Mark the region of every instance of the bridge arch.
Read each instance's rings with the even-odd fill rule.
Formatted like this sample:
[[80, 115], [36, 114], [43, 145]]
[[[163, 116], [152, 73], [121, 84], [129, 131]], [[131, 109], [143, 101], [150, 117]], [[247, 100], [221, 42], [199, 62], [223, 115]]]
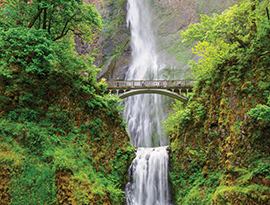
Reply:
[[158, 94], [167, 96], [183, 102], [187, 102], [188, 99], [185, 97], [181, 95], [174, 92], [168, 90], [158, 89], [140, 89], [136, 90], [130, 90], [130, 91], [119, 94], [119, 98], [124, 99], [131, 96], [142, 94]]

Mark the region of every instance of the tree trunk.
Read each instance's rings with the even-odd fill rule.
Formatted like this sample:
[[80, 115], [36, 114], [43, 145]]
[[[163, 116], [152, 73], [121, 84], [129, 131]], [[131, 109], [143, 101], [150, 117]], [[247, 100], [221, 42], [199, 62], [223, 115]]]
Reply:
[[43, 22], [43, 29], [46, 29], [46, 22], [47, 18], [46, 20], [47, 16], [47, 8], [44, 9]]
[[31, 28], [37, 19], [40, 15], [43, 9], [41, 8], [37, 8], [39, 9], [38, 12], [34, 17], [30, 23], [28, 27], [29, 28]]

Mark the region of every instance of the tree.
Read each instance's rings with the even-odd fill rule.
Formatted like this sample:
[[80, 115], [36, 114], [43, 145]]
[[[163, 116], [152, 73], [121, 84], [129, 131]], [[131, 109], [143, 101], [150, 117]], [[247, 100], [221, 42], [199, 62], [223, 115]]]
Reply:
[[221, 14], [213, 14], [213, 18], [206, 15], [201, 15], [201, 23], [194, 24], [189, 26], [188, 30], [182, 32], [183, 42], [197, 42], [193, 50], [194, 53], [202, 57], [199, 63], [190, 62], [191, 68], [196, 75], [202, 77], [208, 73], [211, 70], [216, 67], [217, 64], [222, 63], [224, 59], [228, 59], [230, 54], [234, 52], [239, 48], [245, 49], [250, 47], [250, 41], [254, 38], [257, 31], [257, 26], [261, 24], [262, 20], [267, 15], [264, 15], [268, 0], [260, 3], [257, 1], [252, 0], [244, 2], [239, 5], [236, 5], [225, 11]]
[[8, 2], [1, 5], [0, 12], [0, 16], [3, 16], [0, 20], [0, 27], [6, 30], [10, 28], [22, 27], [26, 27], [37, 30], [42, 29], [47, 31], [53, 41], [57, 41], [67, 35], [77, 35], [81, 37], [85, 40], [89, 42], [93, 40], [95, 33], [99, 32], [101, 26], [101, 22], [100, 17], [94, 6], [90, 4], [87, 4], [80, 0], [9, 0]]

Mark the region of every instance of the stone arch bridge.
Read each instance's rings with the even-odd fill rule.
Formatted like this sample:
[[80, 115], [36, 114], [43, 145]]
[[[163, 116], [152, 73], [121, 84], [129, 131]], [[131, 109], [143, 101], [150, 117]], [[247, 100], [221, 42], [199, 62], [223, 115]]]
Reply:
[[140, 94], [159, 94], [171, 97], [177, 100], [179, 100], [183, 102], [187, 102], [188, 98], [188, 92], [192, 91], [195, 81], [193, 80], [131, 80], [127, 81], [107, 81], [109, 93], [119, 95], [119, 98], [123, 99], [132, 96]]

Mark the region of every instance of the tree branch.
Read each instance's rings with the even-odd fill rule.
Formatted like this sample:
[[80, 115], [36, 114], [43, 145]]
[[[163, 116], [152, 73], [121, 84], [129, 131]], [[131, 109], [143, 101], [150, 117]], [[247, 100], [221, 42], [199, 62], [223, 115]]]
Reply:
[[[39, 19], [38, 26], [38, 31], [40, 29], [41, 23], [41, 15], [39, 15], [38, 18]], [[40, 8], [40, 6], [38, 6], [38, 11]]]
[[243, 41], [234, 33], [230, 33], [234, 38], [238, 43], [239, 41], [239, 43], [242, 47], [246, 47], [248, 45]]
[[63, 29], [61, 35], [54, 39], [54, 41], [55, 41], [61, 38], [67, 34], [68, 32], [69, 31], [73, 29], [68, 28], [66, 32], [65, 31], [66, 27], [67, 28], [68, 23], [72, 20], [75, 15], [74, 15], [68, 20], [67, 20]]
[[53, 11], [50, 13], [49, 22], [48, 29], [48, 33], [51, 34], [51, 31], [50, 33], [52, 19]]
[[270, 20], [268, 7], [266, 7], [267, 14], [268, 20]]
[[70, 21], [71, 20], [67, 20], [63, 29], [61, 35], [63, 35], [65, 30], [67, 26]]
[[58, 40], [66, 35], [67, 35], [67, 34], [70, 29], [67, 29], [65, 33], [63, 33], [59, 36], [54, 39], [53, 41], [54, 41]]
[[48, 29], [48, 33], [51, 34], [50, 30], [51, 28], [51, 18], [49, 21]]
[[49, 22], [48, 29], [48, 33], [51, 34], [50, 30], [51, 28], [52, 21], [53, 17], [54, 9], [56, 9], [54, 2], [52, 5], [53, 9], [50, 10], [49, 15]]
[[28, 26], [28, 28], [31, 28], [37, 19], [40, 15], [43, 9], [41, 8], [39, 8], [38, 12], [34, 17]]

